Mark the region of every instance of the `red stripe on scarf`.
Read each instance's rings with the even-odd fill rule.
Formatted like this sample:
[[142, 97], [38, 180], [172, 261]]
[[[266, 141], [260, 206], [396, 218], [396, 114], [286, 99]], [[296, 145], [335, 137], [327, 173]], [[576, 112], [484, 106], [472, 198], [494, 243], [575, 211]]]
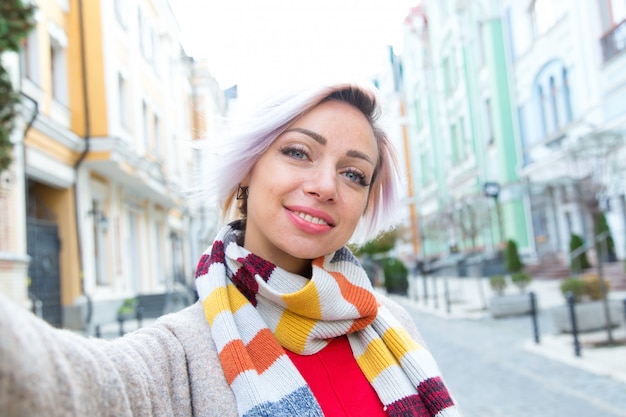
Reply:
[[260, 330], [250, 342], [248, 343], [247, 348], [249, 352], [255, 352], [251, 355], [254, 366], [259, 373], [263, 373], [267, 369], [281, 356], [285, 354], [285, 352], [269, 329], [265, 328]]
[[224, 259], [225, 259], [223, 241], [216, 240], [212, 246], [211, 252], [210, 254], [204, 253], [201, 257], [198, 263], [196, 271], [195, 278], [207, 274], [209, 268], [212, 264], [217, 263], [223, 263]]
[[421, 382], [417, 388], [420, 395], [423, 399], [424, 403], [429, 410], [431, 415], [435, 416], [439, 412], [444, 409], [453, 406], [454, 404], [445, 385], [440, 377], [434, 377]]
[[387, 405], [386, 412], [389, 417], [431, 417], [436, 414], [431, 415], [419, 395], [412, 395], [394, 402], [388, 406]]
[[259, 275], [266, 282], [268, 281], [275, 267], [275, 265], [251, 253], [244, 258], [238, 258], [237, 261], [241, 263], [242, 267], [238, 269], [234, 276], [232, 277], [232, 281], [240, 291], [250, 302], [253, 306], [257, 306], [256, 294], [258, 293], [258, 284], [254, 276]]

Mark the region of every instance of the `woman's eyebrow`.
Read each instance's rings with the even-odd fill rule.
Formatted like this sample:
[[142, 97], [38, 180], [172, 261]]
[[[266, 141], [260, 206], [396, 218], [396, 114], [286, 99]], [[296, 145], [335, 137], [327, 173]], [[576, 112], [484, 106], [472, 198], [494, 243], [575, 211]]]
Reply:
[[318, 134], [318, 133], [302, 128], [292, 128], [285, 131], [286, 132], [294, 131], [297, 132], [302, 133], [310, 137], [319, 143], [323, 145], [327, 145], [327, 140], [323, 136]]
[[[321, 135], [317, 133], [304, 128], [299, 128], [295, 127], [297, 128], [292, 128], [285, 131], [286, 132], [295, 131], [306, 135], [310, 137], [320, 144], [325, 145], [327, 144], [327, 140]], [[360, 151], [356, 150], [350, 150], [346, 152], [346, 156], [352, 157], [359, 158], [364, 160], [374, 165], [374, 163], [370, 157], [366, 154]]]
[[352, 157], [359, 158], [364, 160], [374, 165], [374, 163], [368, 155], [363, 152], [356, 150], [350, 150], [346, 152], [346, 156]]

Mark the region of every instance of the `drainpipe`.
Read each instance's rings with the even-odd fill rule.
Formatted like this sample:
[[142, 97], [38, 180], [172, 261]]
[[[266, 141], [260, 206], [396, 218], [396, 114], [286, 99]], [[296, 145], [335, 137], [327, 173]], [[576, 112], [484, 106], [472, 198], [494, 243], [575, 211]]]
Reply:
[[82, 92], [83, 108], [85, 113], [84, 126], [84, 137], [85, 147], [78, 159], [74, 165], [74, 170], [76, 174], [76, 179], [74, 185], [75, 213], [77, 230], [78, 258], [79, 266], [79, 275], [81, 292], [87, 301], [87, 315], [85, 321], [87, 329], [91, 321], [93, 313], [93, 305], [91, 297], [85, 292], [83, 264], [81, 224], [79, 213], [78, 194], [78, 184], [79, 178], [78, 171], [90, 150], [90, 142], [91, 138], [90, 125], [90, 118], [89, 99], [87, 78], [85, 36], [84, 20], [83, 15], [83, 0], [78, 0], [78, 10], [81, 63], [82, 81]]
[[[26, 212], [26, 216], [28, 216], [29, 199], [28, 186], [28, 182], [26, 172], [26, 147], [25, 142], [28, 132], [32, 127], [39, 113], [39, 109], [38, 102], [34, 99], [21, 91], [20, 92], [21, 96], [32, 104], [32, 114], [23, 132], [22, 141], [22, 153], [21, 151], [22, 166], [24, 171], [23, 186], [24, 197]], [[43, 314], [41, 308], [42, 303], [40, 299], [36, 298], [28, 289], [28, 296], [31, 300], [33, 304], [32, 307], [32, 311], [38, 316], [43, 318]], [[28, 261], [30, 264], [30, 258], [27, 254]], [[27, 278], [30, 282], [30, 277]]]

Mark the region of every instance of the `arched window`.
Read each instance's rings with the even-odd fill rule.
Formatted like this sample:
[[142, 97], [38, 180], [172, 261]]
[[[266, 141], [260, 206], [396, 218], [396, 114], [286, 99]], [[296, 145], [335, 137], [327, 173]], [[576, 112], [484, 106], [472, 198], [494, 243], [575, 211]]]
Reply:
[[547, 63], [539, 72], [535, 80], [535, 84], [534, 88], [535, 92], [535, 107], [541, 122], [542, 132], [543, 137], [548, 136], [558, 131], [567, 125], [572, 119], [572, 110], [570, 84], [568, 76], [568, 71], [560, 60], [554, 60]]

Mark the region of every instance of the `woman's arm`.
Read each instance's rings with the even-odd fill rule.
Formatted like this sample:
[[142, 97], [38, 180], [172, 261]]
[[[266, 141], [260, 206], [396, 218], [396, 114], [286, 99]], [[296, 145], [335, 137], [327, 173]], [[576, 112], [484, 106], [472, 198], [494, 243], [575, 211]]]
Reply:
[[191, 416], [191, 403], [184, 350], [174, 335], [165, 328], [156, 326], [113, 341], [86, 338], [67, 330], [56, 329], [11, 302], [0, 293], [0, 407], [3, 416], [179, 416]]

